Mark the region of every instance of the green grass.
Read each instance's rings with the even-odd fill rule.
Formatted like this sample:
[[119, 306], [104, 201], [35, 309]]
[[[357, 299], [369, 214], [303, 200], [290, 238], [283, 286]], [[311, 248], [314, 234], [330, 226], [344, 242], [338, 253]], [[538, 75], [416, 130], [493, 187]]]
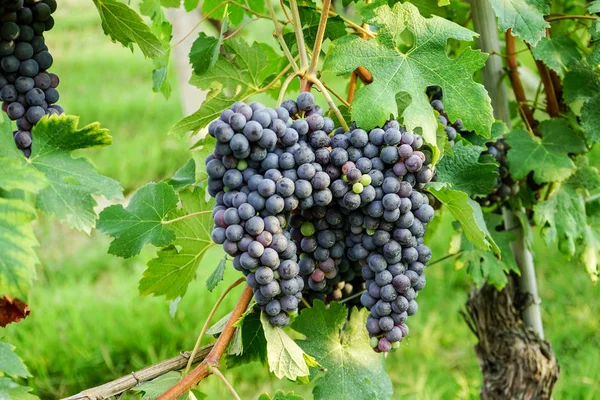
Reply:
[[[218, 296], [219, 289], [212, 293], [205, 289], [204, 283], [212, 268], [211, 264], [203, 266], [181, 303], [174, 319], [169, 316], [169, 304], [161, 299], [138, 296], [137, 285], [147, 260], [155, 254], [147, 249], [140, 257], [124, 260], [106, 254], [110, 239], [95, 233], [89, 238], [43, 217], [36, 229], [41, 242], [39, 278], [31, 297], [32, 314], [25, 320], [0, 331], [18, 350], [35, 377], [28, 382], [43, 399], [56, 399], [108, 381], [191, 348], [211, 307]], [[104, 37], [92, 2], [70, 1], [61, 5], [56, 28], [47, 39], [56, 59], [54, 70], [61, 75], [61, 102], [70, 114], [81, 115], [82, 124], [99, 120], [114, 136], [114, 146], [86, 153], [103, 173], [120, 180], [129, 191], [147, 182], [168, 176], [187, 160], [186, 143], [167, 136], [168, 129], [181, 115], [176, 94], [169, 102], [150, 91], [150, 62]], [[388, 356], [387, 363], [398, 399], [473, 399], [478, 397], [481, 377], [473, 350], [476, 340], [459, 315], [471, 286], [463, 271], [454, 271], [451, 261], [429, 267], [428, 286], [419, 296], [420, 312], [410, 319], [411, 336], [402, 344], [402, 350]], [[582, 268], [537, 244], [536, 253], [545, 328], [562, 368], [562, 374], [556, 388], [556, 399], [592, 399], [600, 397], [599, 345], [599, 289], [591, 284]], [[253, 364], [224, 373], [244, 399], [255, 399], [262, 391], [294, 390], [310, 399], [311, 386], [277, 380], [260, 365]], [[445, 225], [435, 236], [434, 257], [446, 254], [452, 227]], [[212, 400], [225, 393], [223, 385], [211, 376], [199, 386]], [[239, 288], [225, 300], [216, 318], [226, 314], [234, 304]], [[230, 269], [225, 276], [226, 283], [233, 281], [238, 274]]]

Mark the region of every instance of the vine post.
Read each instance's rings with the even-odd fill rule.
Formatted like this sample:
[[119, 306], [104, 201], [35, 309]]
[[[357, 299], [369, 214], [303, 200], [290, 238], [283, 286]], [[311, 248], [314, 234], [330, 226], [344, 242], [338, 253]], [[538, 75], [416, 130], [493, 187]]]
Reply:
[[[475, 288], [470, 295], [466, 306], [471, 320], [467, 321], [479, 340], [476, 349], [484, 377], [481, 393], [482, 398], [534, 398], [549, 399], [558, 376], [559, 368], [549, 343], [544, 341], [544, 336], [533, 256], [529, 248], [523, 225], [528, 219], [522, 220], [506, 206], [502, 210], [505, 228], [511, 229], [516, 237], [510, 245], [520, 270], [520, 277], [510, 273], [508, 285], [500, 292], [492, 287]], [[495, 16], [488, 0], [472, 0], [472, 13], [475, 30], [480, 34], [479, 43], [481, 50], [491, 54], [482, 72], [483, 82], [490, 96], [495, 118], [500, 119], [510, 128], [511, 124], [502, 63]], [[506, 35], [507, 41], [506, 47], [509, 72], [521, 114], [528, 127], [533, 126], [533, 114], [527, 105], [521, 102], [524, 98], [524, 91], [519, 79], [514, 50], [514, 37], [509, 30]], [[523, 351], [515, 351], [519, 344], [527, 346]]]

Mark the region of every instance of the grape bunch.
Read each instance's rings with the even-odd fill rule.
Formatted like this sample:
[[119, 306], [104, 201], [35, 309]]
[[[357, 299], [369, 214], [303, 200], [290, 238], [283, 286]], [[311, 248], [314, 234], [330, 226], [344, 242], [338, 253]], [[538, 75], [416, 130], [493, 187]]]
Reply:
[[[425, 286], [424, 269], [431, 256], [431, 250], [422, 243], [427, 224], [433, 219], [434, 213], [427, 197], [419, 190], [433, 178], [434, 171], [429, 161], [429, 155], [422, 151], [423, 141], [421, 137], [405, 130], [397, 121], [391, 120], [382, 128], [375, 128], [368, 133], [360, 129], [334, 135], [332, 154], [338, 150], [345, 161], [341, 168], [347, 177], [354, 169], [359, 171], [367, 184], [364, 188], [371, 188], [373, 193], [366, 196], [348, 188], [343, 178], [332, 183], [341, 190], [333, 192], [342, 210], [347, 210], [350, 227], [346, 242], [348, 247], [347, 256], [351, 261], [359, 263], [366, 290], [360, 298], [362, 304], [371, 311], [366, 327], [372, 339], [372, 346], [378, 351], [386, 352], [399, 345], [408, 332], [405, 322], [408, 316], [417, 312], [416, 293]], [[360, 178], [358, 173], [350, 179]]]
[[347, 132], [334, 126], [310, 93], [301, 93], [296, 101], [286, 99], [278, 108], [270, 109], [259, 103], [236, 103], [208, 126], [208, 133], [216, 139], [215, 152], [206, 159], [208, 193], [216, 199], [212, 237], [233, 259], [233, 266], [244, 274], [258, 304], [274, 326], [286, 326], [302, 302], [341, 300], [365, 291], [360, 298], [360, 303], [371, 311], [367, 325], [376, 351], [386, 352], [397, 346], [408, 333], [406, 318], [417, 310], [416, 293], [425, 286], [424, 268], [432, 253], [423, 243], [423, 236], [434, 212], [422, 190], [435, 174], [430, 162], [431, 155], [420, 136], [406, 131], [395, 119], [369, 132], [354, 126]]
[[2, 108], [17, 125], [17, 130], [13, 132], [16, 145], [28, 158], [31, 153], [32, 136], [31, 129], [44, 115], [63, 114], [63, 109], [56, 103], [59, 99], [57, 88], [59, 81], [58, 76], [47, 71], [52, 65], [53, 59], [46, 46], [43, 34], [53, 28], [54, 20], [51, 14], [57, 9], [57, 0], [0, 0], [0, 99], [3, 103]]

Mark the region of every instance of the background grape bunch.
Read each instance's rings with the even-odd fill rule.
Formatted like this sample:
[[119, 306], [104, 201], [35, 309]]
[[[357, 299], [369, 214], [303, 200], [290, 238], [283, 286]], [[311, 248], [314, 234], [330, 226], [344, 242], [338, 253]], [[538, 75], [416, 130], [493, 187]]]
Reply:
[[16, 145], [28, 158], [31, 154], [32, 128], [44, 115], [63, 114], [63, 110], [57, 103], [59, 96], [57, 89], [59, 82], [58, 76], [47, 71], [53, 64], [53, 59], [46, 46], [43, 34], [53, 28], [54, 20], [51, 14], [57, 9], [57, 0], [1, 0], [0, 5], [0, 96], [3, 111], [17, 124], [17, 130], [13, 132]]
[[208, 193], [216, 199], [212, 237], [233, 259], [233, 266], [244, 274], [258, 304], [274, 326], [287, 326], [302, 302], [339, 300], [362, 291], [360, 303], [371, 311], [367, 325], [375, 351], [388, 352], [408, 334], [406, 319], [417, 311], [416, 297], [425, 284], [424, 270], [432, 252], [422, 243], [426, 227], [435, 214], [427, 196], [421, 191], [434, 175], [429, 152], [425, 150], [421, 136], [406, 131], [395, 119], [369, 132], [353, 126], [347, 133], [341, 128], [335, 129], [333, 121], [325, 115], [310, 93], [302, 92], [296, 101], [286, 99], [279, 108], [269, 109], [258, 103], [236, 103], [209, 126], [208, 133], [216, 139], [215, 152], [206, 159]]
[[[519, 185], [509, 174], [507, 153], [510, 148], [504, 139], [500, 138], [485, 144], [488, 149], [481, 153], [482, 162], [487, 157], [492, 157], [499, 165], [498, 171], [499, 175], [493, 191], [484, 198], [478, 198], [477, 201], [483, 206], [487, 206], [499, 205], [507, 201], [512, 197], [517, 195], [519, 191]], [[426, 92], [431, 102], [431, 106], [439, 113], [438, 120], [444, 127], [450, 145], [453, 146], [457, 137], [461, 135], [469, 135], [473, 133], [465, 131], [462, 120], [458, 119], [452, 124], [444, 110], [442, 89], [438, 86], [429, 86]]]

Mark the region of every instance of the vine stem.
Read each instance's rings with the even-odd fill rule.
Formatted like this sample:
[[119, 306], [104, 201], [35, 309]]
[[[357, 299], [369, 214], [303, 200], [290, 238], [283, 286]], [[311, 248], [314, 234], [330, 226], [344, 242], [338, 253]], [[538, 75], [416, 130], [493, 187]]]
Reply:
[[280, 106], [283, 101], [283, 99], [285, 96], [285, 94], [289, 85], [295, 77], [299, 76], [303, 76], [301, 72], [296, 71], [296, 72], [291, 73], [285, 80], [282, 85], [278, 98], [277, 105]]
[[309, 81], [318, 87], [322, 94], [325, 98], [329, 106], [334, 112], [344, 130], [348, 131], [349, 128], [339, 109], [335, 104], [327, 89], [320, 80], [314, 77], [309, 76], [308, 79]]
[[206, 320], [198, 337], [189, 360], [183, 373], [184, 376], [187, 375], [192, 365], [192, 361], [195, 357], [196, 353], [200, 346], [202, 339], [206, 333], [208, 329], [209, 325], [217, 310], [220, 305], [229, 292], [243, 282], [245, 282], [245, 277], [241, 277], [234, 282], [222, 292], [218, 299], [214, 305]]
[[253, 292], [251, 287], [246, 285], [242, 294], [236, 305], [228, 322], [207, 357], [193, 370], [181, 380], [156, 399], [159, 400], [175, 400], [210, 374], [209, 367], [218, 367], [219, 361], [231, 340], [236, 328], [235, 324], [246, 310], [253, 296]]
[[506, 45], [506, 55], [507, 65], [509, 72], [509, 76], [521, 115], [524, 121], [529, 128], [530, 132], [533, 134], [533, 129], [535, 126], [535, 121], [532, 110], [528, 107], [524, 88], [519, 76], [517, 59], [515, 53], [515, 39], [512, 33], [511, 29], [507, 29], [505, 37]]
[[323, 8], [321, 14], [316, 37], [310, 62], [307, 72], [309, 76], [311, 75], [315, 75], [320, 55], [322, 45], [326, 28], [329, 11], [331, 4], [331, 0], [323, 0]]
[[267, 0], [266, 2], [274, 25], [275, 31], [275, 35], [278, 40], [283, 51], [286, 57], [294, 70], [298, 72], [299, 68], [294, 59], [288, 47], [283, 38], [282, 29], [280, 26], [275, 14], [272, 3], [272, 0]]
[[[538, 60], [533, 57], [539, 72], [546, 96], [547, 104], [547, 111], [549, 115], [553, 118], [559, 117], [560, 110], [556, 91], [548, 68], [542, 61]], [[531, 52], [531, 46], [527, 45], [528, 48]]]
[[212, 366], [208, 366], [209, 371], [221, 379], [221, 380], [229, 390], [232, 394], [234, 396], [235, 400], [241, 400], [241, 399], [233, 387], [226, 378], [217, 367]]
[[294, 30], [296, 38], [300, 60], [300, 70], [306, 71], [308, 67], [308, 56], [306, 50], [300, 17], [298, 8], [296, 0], [290, 0], [289, 4], [294, 26]]
[[546, 21], [551, 22], [562, 20], [597, 20], [598, 16], [576, 15], [563, 15], [561, 16], [551, 16], [546, 18]]

